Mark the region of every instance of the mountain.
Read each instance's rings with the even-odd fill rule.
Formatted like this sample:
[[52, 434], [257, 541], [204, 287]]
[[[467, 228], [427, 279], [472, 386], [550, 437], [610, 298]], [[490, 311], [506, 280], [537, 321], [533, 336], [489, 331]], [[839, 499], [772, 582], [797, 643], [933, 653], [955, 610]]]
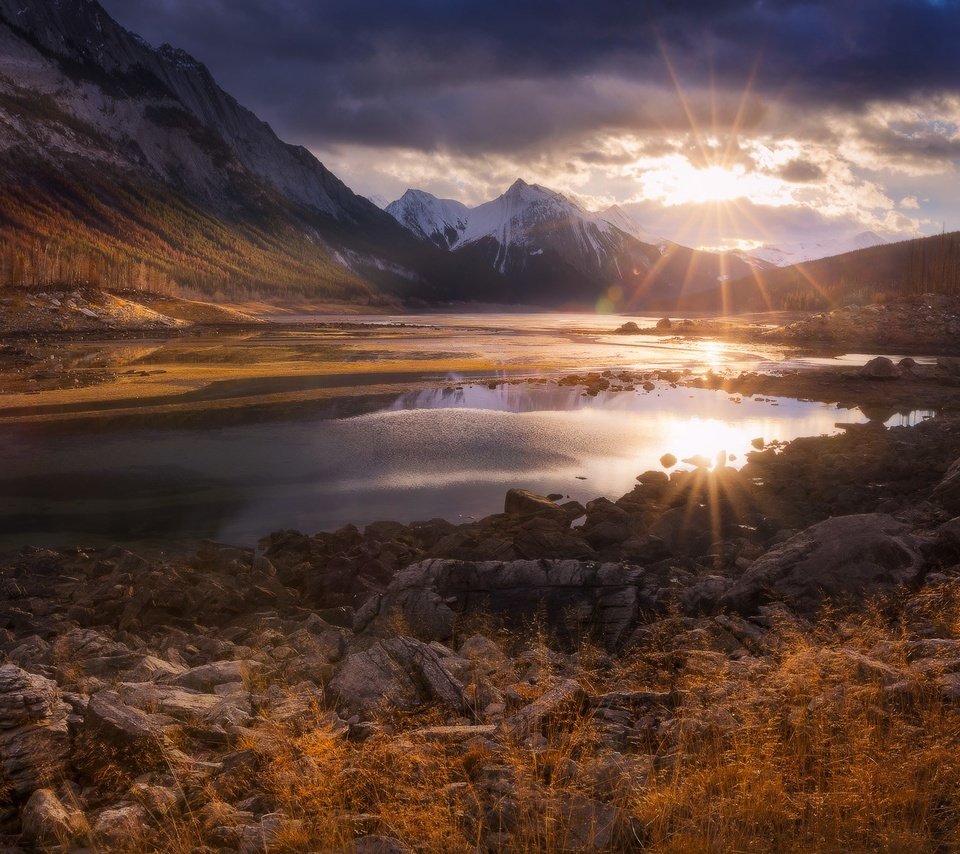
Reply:
[[755, 271], [749, 276], [683, 299], [682, 305], [689, 309], [730, 312], [770, 310], [774, 309], [807, 310], [829, 309], [853, 303], [876, 302], [900, 296], [931, 293], [960, 295], [960, 232], [893, 243], [886, 243], [804, 263]]
[[401, 198], [387, 205], [385, 210], [401, 224], [422, 240], [433, 242], [442, 249], [450, 249], [459, 242], [465, 231], [469, 209], [463, 204], [454, 200], [440, 199], [424, 191], [408, 189]]
[[754, 259], [779, 267], [794, 265], [885, 244], [885, 240], [872, 231], [865, 231], [848, 238], [835, 238], [811, 242], [803, 242], [792, 244], [767, 244], [739, 254], [747, 260]]
[[208, 291], [272, 288], [350, 299], [377, 299], [378, 288], [400, 293], [425, 289], [425, 271], [438, 261], [381, 209], [346, 186], [305, 149], [282, 142], [270, 127], [221, 89], [203, 64], [168, 44], [156, 50], [115, 22], [95, 0], [0, 0], [0, 242], [3, 246], [0, 280], [10, 282], [58, 276], [127, 285], [151, 281]]
[[[615, 207], [601, 213], [588, 212], [566, 196], [544, 187], [517, 180], [504, 194], [472, 209], [451, 200], [439, 199], [421, 190], [409, 190], [385, 209], [421, 240], [429, 241], [466, 262], [465, 269], [493, 271], [497, 277], [486, 292], [473, 297], [490, 301], [523, 301], [546, 305], [590, 301], [609, 295], [610, 287], [617, 287], [617, 307], [638, 307], [652, 300], [668, 301], [716, 286], [719, 281], [748, 274], [752, 267], [744, 259], [691, 250], [645, 234], [623, 211]], [[453, 299], [466, 292], [451, 293]]]

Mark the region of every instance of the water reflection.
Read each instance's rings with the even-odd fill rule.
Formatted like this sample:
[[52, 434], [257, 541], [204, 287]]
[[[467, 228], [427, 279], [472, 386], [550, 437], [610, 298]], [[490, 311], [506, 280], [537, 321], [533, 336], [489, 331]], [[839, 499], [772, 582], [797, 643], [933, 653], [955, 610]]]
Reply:
[[[639, 472], [657, 467], [665, 451], [682, 457], [726, 451], [741, 466], [754, 438], [783, 440], [837, 431], [836, 423], [866, 422], [864, 412], [791, 399], [745, 398], [699, 389], [672, 388], [663, 382], [650, 392], [603, 392], [592, 398], [577, 388], [520, 384], [484, 385], [452, 382], [445, 387], [403, 394], [381, 410], [352, 417], [177, 430], [133, 429], [96, 435], [32, 436], [28, 433], [6, 434], [0, 444], [0, 551], [28, 543], [63, 545], [117, 541], [158, 544], [207, 537], [249, 543], [273, 529], [295, 527], [309, 532], [387, 518], [403, 521], [435, 517], [457, 520], [499, 511], [505, 489], [516, 484], [543, 493], [557, 492], [584, 501], [600, 495], [616, 497], [631, 489]], [[895, 417], [890, 423], [913, 423], [933, 413], [921, 412]]]

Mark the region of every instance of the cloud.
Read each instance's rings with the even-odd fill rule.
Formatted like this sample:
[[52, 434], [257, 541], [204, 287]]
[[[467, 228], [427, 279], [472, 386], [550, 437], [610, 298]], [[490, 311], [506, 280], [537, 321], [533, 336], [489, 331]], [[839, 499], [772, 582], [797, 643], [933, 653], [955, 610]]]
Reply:
[[119, 21], [154, 43], [170, 41], [205, 61], [223, 86], [292, 141], [309, 146], [355, 190], [391, 199], [411, 185], [476, 204], [498, 194], [518, 176], [554, 187], [594, 205], [630, 201], [672, 229], [701, 210], [719, 222], [716, 211], [691, 202], [698, 180], [710, 179], [710, 192], [750, 214], [725, 228], [759, 235], [765, 223], [807, 234], [837, 228], [907, 234], [947, 219], [959, 189], [955, 169], [960, 146], [960, 0], [647, 0], [641, 3], [570, 0], [405, 0], [102, 0]]
[[[591, 127], [651, 128], [661, 121], [676, 128], [678, 106], [663, 117], [639, 96], [654, 89], [673, 94], [672, 72], [684, 90], [714, 92], [714, 98], [691, 101], [691, 116], [697, 124], [729, 126], [736, 120], [736, 100], [749, 79], [754, 93], [747, 112], [762, 112], [764, 102], [786, 99], [791, 103], [856, 109], [872, 100], [955, 89], [960, 75], [960, 2], [951, 0], [933, 4], [924, 0], [714, 0], [625, 2], [566, 0], [484, 0], [381, 2], [281, 0], [107, 0], [106, 5], [123, 23], [154, 41], [172, 41], [197, 54], [245, 102], [270, 117], [283, 132], [342, 142], [401, 144], [431, 150], [442, 144], [466, 151], [502, 138], [506, 144], [527, 144]], [[590, 85], [594, 81], [620, 81], [619, 85]], [[748, 127], [757, 115], [741, 117]]]
[[823, 169], [815, 163], [800, 159], [795, 159], [786, 164], [779, 169], [778, 175], [786, 181], [797, 183], [802, 183], [813, 182], [821, 180], [825, 174]]

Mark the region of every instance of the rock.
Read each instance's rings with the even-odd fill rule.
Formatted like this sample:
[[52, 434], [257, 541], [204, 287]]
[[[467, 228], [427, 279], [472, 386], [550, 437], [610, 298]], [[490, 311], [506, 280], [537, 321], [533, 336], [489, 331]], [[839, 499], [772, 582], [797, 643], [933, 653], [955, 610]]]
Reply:
[[264, 667], [262, 663], [254, 660], [227, 660], [198, 666], [190, 669], [167, 681], [170, 684], [203, 692], [209, 692], [219, 685], [228, 683], [245, 682], [263, 671]]
[[543, 515], [562, 517], [566, 514], [559, 505], [545, 497], [524, 489], [512, 488], [506, 493], [504, 508], [504, 512], [509, 515], [521, 517]]
[[909, 533], [905, 525], [884, 514], [863, 514], [830, 518], [801, 532], [756, 560], [734, 585], [725, 598], [728, 606], [745, 614], [754, 613], [757, 606], [765, 600], [782, 600], [801, 613], [813, 614], [827, 597], [861, 599], [868, 594], [914, 581], [922, 571], [921, 540]]
[[514, 741], [521, 741], [542, 728], [546, 721], [559, 715], [578, 711], [586, 703], [586, 695], [579, 683], [571, 678], [562, 681], [544, 693], [541, 697], [521, 709], [515, 714], [501, 723], [500, 730]]
[[580, 765], [576, 780], [596, 797], [610, 799], [623, 790], [636, 791], [646, 786], [652, 778], [654, 768], [653, 757], [647, 755], [639, 756], [622, 754], [614, 752], [586, 760]]
[[945, 476], [934, 489], [931, 497], [951, 513], [960, 514], [960, 457], [949, 468]]
[[960, 554], [960, 516], [957, 516], [940, 526], [937, 531], [938, 540], [944, 550], [945, 551], [954, 555]]
[[945, 372], [951, 376], [960, 377], [960, 357], [938, 357], [937, 362], [937, 368]]
[[245, 725], [249, 722], [252, 712], [249, 696], [245, 691], [234, 692], [225, 697], [199, 692], [176, 686], [135, 683], [121, 683], [118, 687], [118, 692], [124, 703], [137, 709], [156, 711], [182, 721], [195, 722], [201, 721], [221, 725]]
[[623, 324], [614, 331], [619, 334], [639, 334], [641, 330], [639, 326], [634, 321], [628, 321]]
[[473, 663], [477, 672], [484, 676], [495, 678], [502, 681], [509, 681], [515, 678], [515, 669], [512, 661], [493, 641], [483, 636], [475, 635], [465, 640], [459, 650], [459, 655]]
[[238, 850], [239, 854], [267, 854], [272, 851], [283, 850], [297, 850], [298, 845], [295, 849], [291, 838], [306, 835], [302, 821], [290, 818], [279, 813], [272, 813], [263, 816], [258, 824], [244, 827], [241, 833], [240, 844]]
[[[524, 627], [536, 616], [542, 614], [561, 639], [591, 631], [611, 651], [625, 640], [643, 608], [654, 604], [646, 598], [646, 571], [639, 567], [589, 561], [544, 559], [540, 560], [489, 561], [428, 560], [410, 566], [396, 574], [385, 592], [366, 604], [363, 611], [374, 615], [383, 610], [382, 603], [402, 602], [408, 591], [416, 598], [429, 593], [435, 594], [455, 615], [496, 613], [509, 623]], [[375, 629], [378, 623], [374, 619], [369, 625]]]
[[93, 834], [108, 846], [124, 850], [137, 850], [147, 834], [148, 826], [148, 817], [145, 809], [137, 804], [128, 804], [105, 810], [98, 815], [93, 824]]
[[660, 461], [661, 465], [665, 468], [671, 468], [677, 464], [678, 460], [676, 456], [670, 453], [666, 453], [660, 457]]
[[20, 815], [22, 837], [25, 841], [41, 847], [70, 847], [88, 828], [83, 814], [78, 810], [66, 807], [51, 789], [42, 788], [34, 791], [24, 806]]
[[411, 638], [393, 638], [375, 643], [367, 650], [347, 656], [338, 668], [328, 687], [348, 711], [371, 714], [383, 708], [412, 709], [429, 700], [438, 700], [457, 711], [465, 714], [471, 708], [463, 685], [444, 668], [441, 657], [435, 650], [418, 640]]
[[615, 850], [632, 850], [622, 845], [628, 829], [629, 823], [621, 811], [610, 805], [575, 793], [563, 795], [558, 811], [562, 824], [562, 835], [558, 840], [558, 851], [597, 852]]
[[353, 841], [353, 854], [412, 854], [412, 850], [396, 838], [378, 835], [366, 835]]
[[385, 594], [372, 597], [358, 610], [354, 623], [354, 631], [386, 636], [406, 633], [424, 641], [446, 641], [454, 634], [455, 614], [446, 602], [434, 591], [413, 586], [402, 587], [392, 582]]
[[659, 539], [673, 555], [699, 556], [705, 553], [720, 533], [708, 507], [702, 505], [695, 504], [673, 508], [666, 511], [650, 526], [648, 534]]
[[663, 317], [657, 321], [656, 325], [656, 329], [661, 331], [673, 329], [673, 324], [671, 320], [667, 317]]
[[[126, 704], [115, 691], [103, 690], [93, 695], [88, 704], [84, 718], [83, 733], [87, 738], [90, 749], [95, 752], [100, 745], [107, 748], [109, 754], [121, 756], [132, 769], [147, 770], [165, 765], [165, 753], [170, 747], [160, 725], [144, 712]], [[91, 758], [96, 761], [99, 756], [95, 753]]]
[[54, 682], [41, 676], [29, 673], [12, 664], [0, 665], [0, 779], [16, 799], [23, 799], [37, 789], [59, 781], [64, 773], [68, 749], [68, 716], [71, 710]]
[[179, 811], [183, 801], [183, 793], [171, 787], [138, 782], [131, 787], [129, 794], [131, 798], [142, 806], [152, 818], [157, 819], [174, 815]]
[[879, 356], [866, 363], [859, 371], [860, 376], [870, 379], [877, 379], [881, 380], [896, 379], [900, 378], [901, 374], [900, 368], [888, 358], [883, 356]]
[[349, 655], [343, 660], [329, 686], [332, 695], [338, 697], [342, 705], [352, 712], [371, 713], [383, 708], [408, 709], [416, 708], [420, 700], [417, 689], [410, 676], [389, 654], [382, 644], [377, 643], [365, 651]]

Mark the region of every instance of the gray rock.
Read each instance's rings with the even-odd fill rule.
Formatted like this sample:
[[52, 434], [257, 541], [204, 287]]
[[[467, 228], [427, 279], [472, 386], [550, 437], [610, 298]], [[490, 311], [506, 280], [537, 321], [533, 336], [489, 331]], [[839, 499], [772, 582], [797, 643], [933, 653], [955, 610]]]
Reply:
[[71, 710], [54, 682], [41, 676], [29, 673], [12, 664], [0, 665], [0, 772], [0, 776], [17, 800], [24, 798], [37, 789], [58, 781], [63, 776], [68, 750], [68, 730], [67, 719]]
[[461, 713], [470, 712], [470, 703], [463, 684], [445, 668], [440, 653], [414, 638], [394, 638], [377, 642], [367, 650], [347, 656], [339, 667], [329, 686], [331, 692], [338, 697], [345, 709], [369, 715], [382, 708], [412, 709], [430, 700], [436, 700]]
[[746, 614], [752, 613], [765, 600], [782, 600], [801, 613], [813, 614], [821, 605], [825, 597], [859, 599], [873, 592], [914, 581], [922, 571], [921, 540], [894, 518], [883, 514], [864, 514], [830, 518], [801, 532], [756, 560], [734, 585], [725, 598], [727, 606]]
[[170, 747], [160, 725], [144, 712], [125, 703], [116, 692], [105, 690], [93, 695], [88, 703], [84, 718], [83, 732], [93, 747], [101, 743], [112, 752], [122, 755], [131, 767], [146, 770], [164, 765], [165, 755]]
[[960, 459], [957, 459], [950, 467], [944, 477], [934, 489], [932, 496], [933, 500], [938, 501], [948, 512], [960, 514]]
[[261, 673], [265, 667], [262, 663], [254, 660], [229, 660], [215, 662], [191, 668], [169, 680], [169, 684], [204, 692], [211, 692], [218, 685], [230, 683], [244, 682]]
[[418, 707], [420, 700], [419, 693], [411, 677], [399, 663], [395, 661], [380, 642], [365, 651], [348, 655], [340, 665], [329, 686], [332, 695], [338, 697], [342, 705], [352, 712], [368, 714], [383, 708], [391, 708], [408, 710]]
[[[363, 606], [366, 631], [388, 635], [389, 622], [379, 615], [389, 613], [393, 603], [405, 603], [408, 595], [417, 600], [429, 593], [438, 610], [443, 605], [444, 620], [449, 620], [448, 609], [452, 614], [496, 613], [507, 622], [525, 627], [534, 616], [544, 615], [553, 629], [579, 637], [586, 631], [593, 631], [608, 649], [615, 649], [625, 640], [637, 620], [641, 609], [653, 607], [652, 597], [658, 586], [654, 577], [638, 566], [571, 560], [465, 561], [449, 560], [428, 560], [411, 566], [395, 575], [385, 593], [374, 597]], [[365, 627], [358, 612], [358, 630]]]
[[118, 687], [118, 692], [124, 703], [137, 709], [156, 711], [182, 721], [204, 721], [212, 724], [227, 725], [247, 725], [252, 715], [252, 709], [248, 692], [243, 691], [235, 692], [224, 697], [214, 694], [204, 693], [177, 686], [145, 683], [121, 683]]

